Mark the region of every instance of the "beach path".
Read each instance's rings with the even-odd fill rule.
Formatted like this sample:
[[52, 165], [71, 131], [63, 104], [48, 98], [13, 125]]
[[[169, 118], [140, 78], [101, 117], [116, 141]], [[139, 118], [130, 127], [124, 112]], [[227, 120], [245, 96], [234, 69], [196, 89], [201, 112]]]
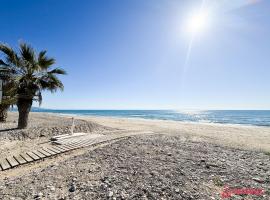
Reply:
[[114, 131], [111, 135], [93, 134], [87, 134], [75, 137], [62, 137], [64, 138], [59, 137], [56, 141], [52, 141], [50, 146], [45, 147], [41, 147], [35, 150], [27, 152], [23, 152], [17, 155], [12, 156], [5, 158], [0, 159], [0, 171], [4, 171], [12, 168], [32, 162], [38, 161], [43, 159], [61, 154], [74, 150], [90, 146], [93, 146], [104, 143], [122, 139], [124, 138], [141, 134], [154, 134], [150, 131], [119, 131]]

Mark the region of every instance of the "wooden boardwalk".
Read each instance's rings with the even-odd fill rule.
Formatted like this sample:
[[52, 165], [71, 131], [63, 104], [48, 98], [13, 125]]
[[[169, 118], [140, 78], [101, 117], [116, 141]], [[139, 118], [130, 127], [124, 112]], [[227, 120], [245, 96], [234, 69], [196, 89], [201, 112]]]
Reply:
[[110, 135], [96, 135], [94, 136], [90, 134], [83, 136], [73, 138], [61, 139], [56, 140], [58, 141], [53, 141], [51, 146], [47, 147], [42, 147], [36, 150], [23, 153], [10, 157], [2, 159], [0, 159], [0, 171], [8, 170], [9, 169], [25, 164], [40, 160], [70, 151], [86, 147], [108, 142], [114, 140], [120, 139], [131, 136], [141, 134], [148, 134], [151, 132], [139, 132], [127, 133], [123, 133]]

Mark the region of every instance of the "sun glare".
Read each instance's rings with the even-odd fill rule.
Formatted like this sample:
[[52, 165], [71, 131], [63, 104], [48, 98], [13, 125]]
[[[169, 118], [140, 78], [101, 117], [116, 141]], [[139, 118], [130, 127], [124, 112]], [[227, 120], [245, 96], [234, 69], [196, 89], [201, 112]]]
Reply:
[[191, 32], [192, 34], [196, 34], [201, 32], [205, 30], [208, 25], [209, 21], [209, 17], [207, 12], [205, 11], [203, 12], [201, 12], [193, 14], [188, 18], [187, 24], [187, 28], [188, 32]]

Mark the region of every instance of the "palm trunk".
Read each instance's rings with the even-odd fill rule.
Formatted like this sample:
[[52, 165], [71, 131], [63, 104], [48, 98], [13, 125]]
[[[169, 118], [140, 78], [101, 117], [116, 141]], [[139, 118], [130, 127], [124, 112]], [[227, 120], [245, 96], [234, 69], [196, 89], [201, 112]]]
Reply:
[[7, 117], [8, 113], [9, 105], [2, 105], [4, 104], [0, 105], [0, 122], [6, 122]]
[[28, 124], [28, 119], [29, 113], [31, 109], [32, 103], [32, 99], [27, 99], [19, 98], [17, 102], [18, 111], [19, 111], [18, 128], [21, 129], [27, 128]]

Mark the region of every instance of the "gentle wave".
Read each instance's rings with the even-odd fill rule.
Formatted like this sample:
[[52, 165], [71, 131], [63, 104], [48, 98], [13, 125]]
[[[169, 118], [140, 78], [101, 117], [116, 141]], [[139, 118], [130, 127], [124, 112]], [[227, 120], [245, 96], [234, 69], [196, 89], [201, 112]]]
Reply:
[[270, 126], [270, 110], [214, 110], [196, 111], [162, 110], [58, 110], [44, 109], [34, 108], [31, 112], [45, 112], [56, 113], [64, 115], [73, 115], [96, 116], [114, 117], [137, 118], [149, 119], [170, 120], [188, 122], [213, 123], [226, 124], [254, 125], [259, 126]]

